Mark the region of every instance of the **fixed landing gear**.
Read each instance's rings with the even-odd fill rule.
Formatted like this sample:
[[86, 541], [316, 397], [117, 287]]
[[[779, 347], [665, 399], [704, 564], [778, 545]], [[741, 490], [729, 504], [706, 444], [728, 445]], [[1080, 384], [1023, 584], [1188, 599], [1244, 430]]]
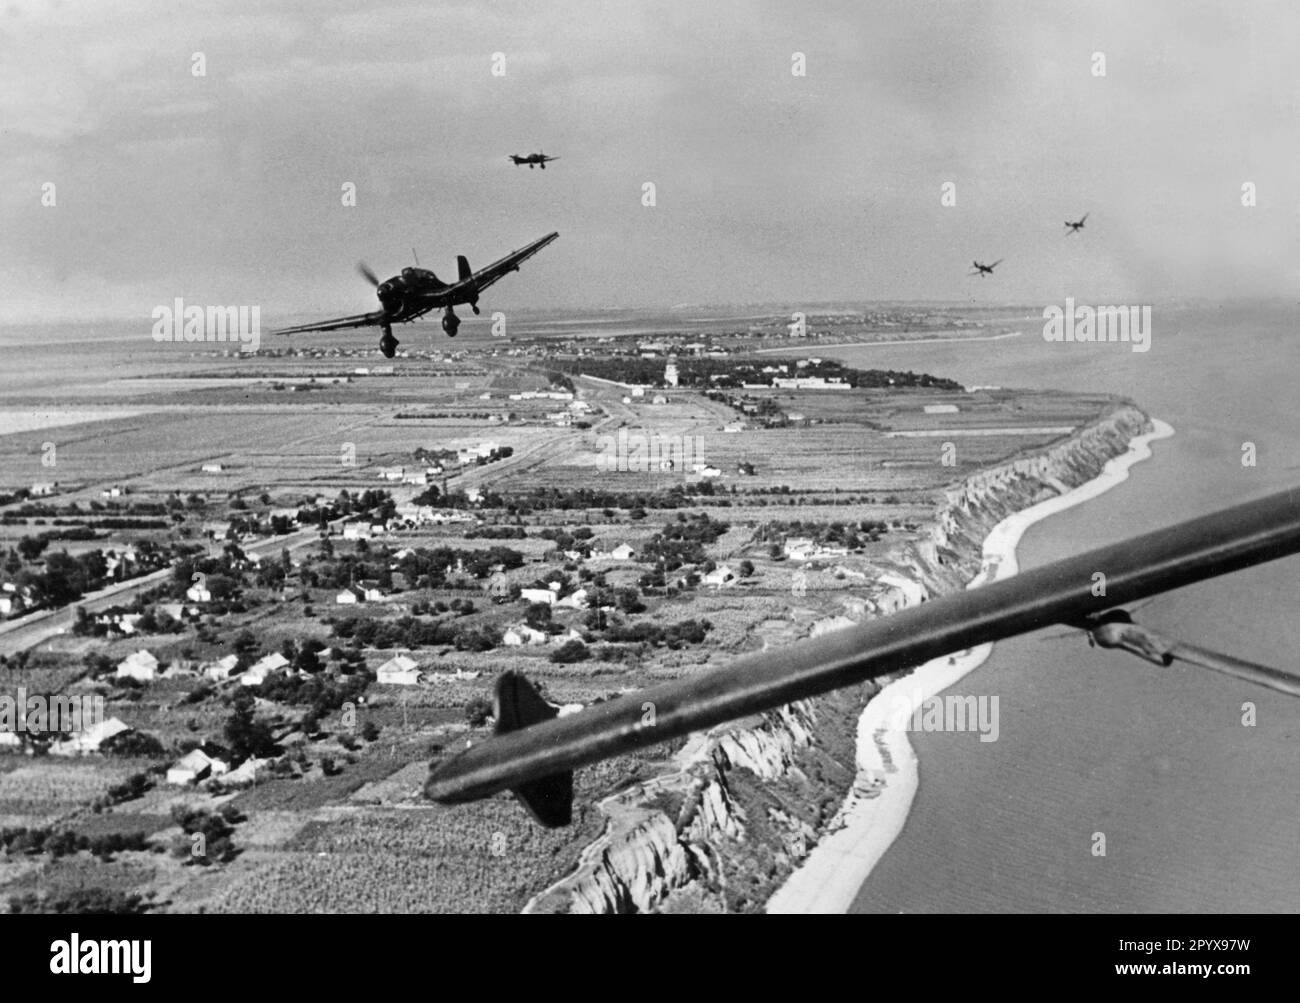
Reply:
[[392, 334], [391, 326], [385, 324], [382, 329], [383, 333], [379, 343], [379, 347], [382, 354], [387, 358], [393, 358], [397, 349], [399, 342]]
[[442, 326], [444, 331], [448, 337], [455, 337], [461, 322], [460, 319], [451, 308], [448, 308], [445, 313], [442, 319]]

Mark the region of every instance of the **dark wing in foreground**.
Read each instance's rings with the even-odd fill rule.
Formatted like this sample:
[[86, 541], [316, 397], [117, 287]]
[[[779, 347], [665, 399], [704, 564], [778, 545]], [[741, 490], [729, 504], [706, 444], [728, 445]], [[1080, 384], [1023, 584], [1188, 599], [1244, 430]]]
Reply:
[[272, 335], [287, 335], [300, 333], [321, 332], [341, 329], [377, 326], [381, 324], [387, 315], [380, 310], [365, 314], [333, 320], [301, 325], [272, 331]]
[[[1077, 624], [1082, 618], [1165, 591], [1300, 552], [1300, 489], [1295, 489], [967, 590], [963, 590], [861, 625], [778, 649], [745, 657], [711, 672], [666, 683], [494, 737], [440, 765], [426, 782], [426, 796], [445, 803], [470, 801], [570, 771], [592, 762], [923, 663], [931, 659], [1054, 624]], [[1106, 596], [1092, 592], [1097, 571], [1106, 575]]]
[[513, 251], [497, 261], [476, 272], [463, 283], [457, 283], [453, 290], [465, 284], [472, 284], [475, 289], [481, 292], [512, 271], [517, 271], [520, 264], [559, 237], [558, 232], [553, 232], [519, 249]]

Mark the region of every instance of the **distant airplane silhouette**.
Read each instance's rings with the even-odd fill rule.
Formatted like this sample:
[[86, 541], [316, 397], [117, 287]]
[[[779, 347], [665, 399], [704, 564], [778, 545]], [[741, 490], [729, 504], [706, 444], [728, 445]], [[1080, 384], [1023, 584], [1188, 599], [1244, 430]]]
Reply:
[[989, 265], [982, 264], [977, 261], [973, 262], [973, 266], [975, 270], [969, 273], [970, 275], [991, 276], [994, 270], [1004, 259], [1000, 259]]
[[1067, 229], [1067, 236], [1073, 233], [1077, 233], [1084, 228], [1084, 223], [1088, 216], [1088, 213], [1086, 213], [1079, 221], [1075, 222], [1065, 221], [1064, 225]]
[[560, 159], [560, 158], [547, 156], [543, 153], [535, 153], [526, 155], [509, 155], [509, 159], [517, 166], [528, 165], [531, 170], [534, 166], [538, 166], [545, 171], [546, 163]]

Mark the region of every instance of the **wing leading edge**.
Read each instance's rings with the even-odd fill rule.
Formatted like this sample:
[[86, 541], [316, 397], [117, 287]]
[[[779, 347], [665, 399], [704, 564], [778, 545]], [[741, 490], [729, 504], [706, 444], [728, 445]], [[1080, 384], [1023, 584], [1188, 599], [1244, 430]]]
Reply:
[[471, 286], [476, 290], [481, 292], [509, 273], [517, 270], [519, 265], [559, 237], [558, 232], [552, 232], [505, 256], [475, 273], [467, 279], [457, 283], [449, 290], [443, 290], [444, 294], [455, 292], [466, 286]]
[[275, 330], [271, 333], [275, 335], [288, 335], [300, 333], [322, 332], [341, 329], [374, 326], [379, 326], [384, 320], [386, 316], [384, 311], [380, 310], [364, 314], [328, 321], [307, 324]]
[[[478, 799], [615, 755], [926, 662], [931, 659], [1054, 624], [1076, 624], [1084, 617], [1185, 585], [1300, 552], [1300, 492], [1297, 488], [1047, 565], [974, 589], [960, 591], [858, 626], [776, 650], [748, 656], [712, 672], [664, 684], [490, 739], [441, 764], [430, 776], [424, 793], [436, 802], [457, 803]], [[1106, 575], [1106, 596], [1093, 595], [1096, 572]]]

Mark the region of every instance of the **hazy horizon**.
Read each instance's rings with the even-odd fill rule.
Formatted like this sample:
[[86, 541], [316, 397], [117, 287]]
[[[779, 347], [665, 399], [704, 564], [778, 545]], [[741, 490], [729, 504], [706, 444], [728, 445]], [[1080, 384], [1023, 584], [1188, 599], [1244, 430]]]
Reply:
[[[561, 238], [489, 291], [488, 310], [668, 309], [769, 304], [936, 303], [984, 307], [1001, 304], [1293, 298], [1300, 295], [1300, 207], [1293, 201], [1300, 24], [1284, 4], [1094, 3], [1063, 10], [1007, 0], [986, 5], [829, 3], [790, 11], [766, 0], [715, 5], [645, 4], [611, 19], [607, 8], [583, 1], [544, 11], [515, 3], [432, 8], [321, 3], [306, 11], [286, 2], [175, 5], [164, 18], [138, 0], [83, 11], [55, 1], [17, 0], [0, 13], [0, 197], [6, 225], [0, 232], [0, 322], [137, 319], [180, 296], [190, 303], [261, 305], [264, 324], [283, 316], [334, 316], [374, 309], [374, 293], [353, 269], [360, 258], [386, 277], [418, 257], [446, 279], [463, 253], [476, 268], [553, 229]], [[510, 165], [506, 155], [542, 149], [561, 158], [544, 172]], [[992, 280], [968, 277], [971, 260], [1005, 260]], [[1087, 214], [1087, 229], [1067, 238], [1061, 223]], [[956, 206], [940, 205], [943, 183], [956, 184]], [[644, 182], [656, 184], [656, 206], [641, 205]], [[356, 206], [342, 206], [343, 183], [356, 184]], [[1256, 206], [1241, 205], [1243, 183], [1256, 185]], [[793, 53], [805, 55], [806, 77], [791, 74]], [[41, 205], [45, 184], [56, 184], [56, 205]], [[1094, 76], [1094, 52], [1105, 53], [1106, 76]], [[492, 75], [494, 53], [504, 54], [505, 76]], [[201, 51], [205, 76], [191, 73]]]

